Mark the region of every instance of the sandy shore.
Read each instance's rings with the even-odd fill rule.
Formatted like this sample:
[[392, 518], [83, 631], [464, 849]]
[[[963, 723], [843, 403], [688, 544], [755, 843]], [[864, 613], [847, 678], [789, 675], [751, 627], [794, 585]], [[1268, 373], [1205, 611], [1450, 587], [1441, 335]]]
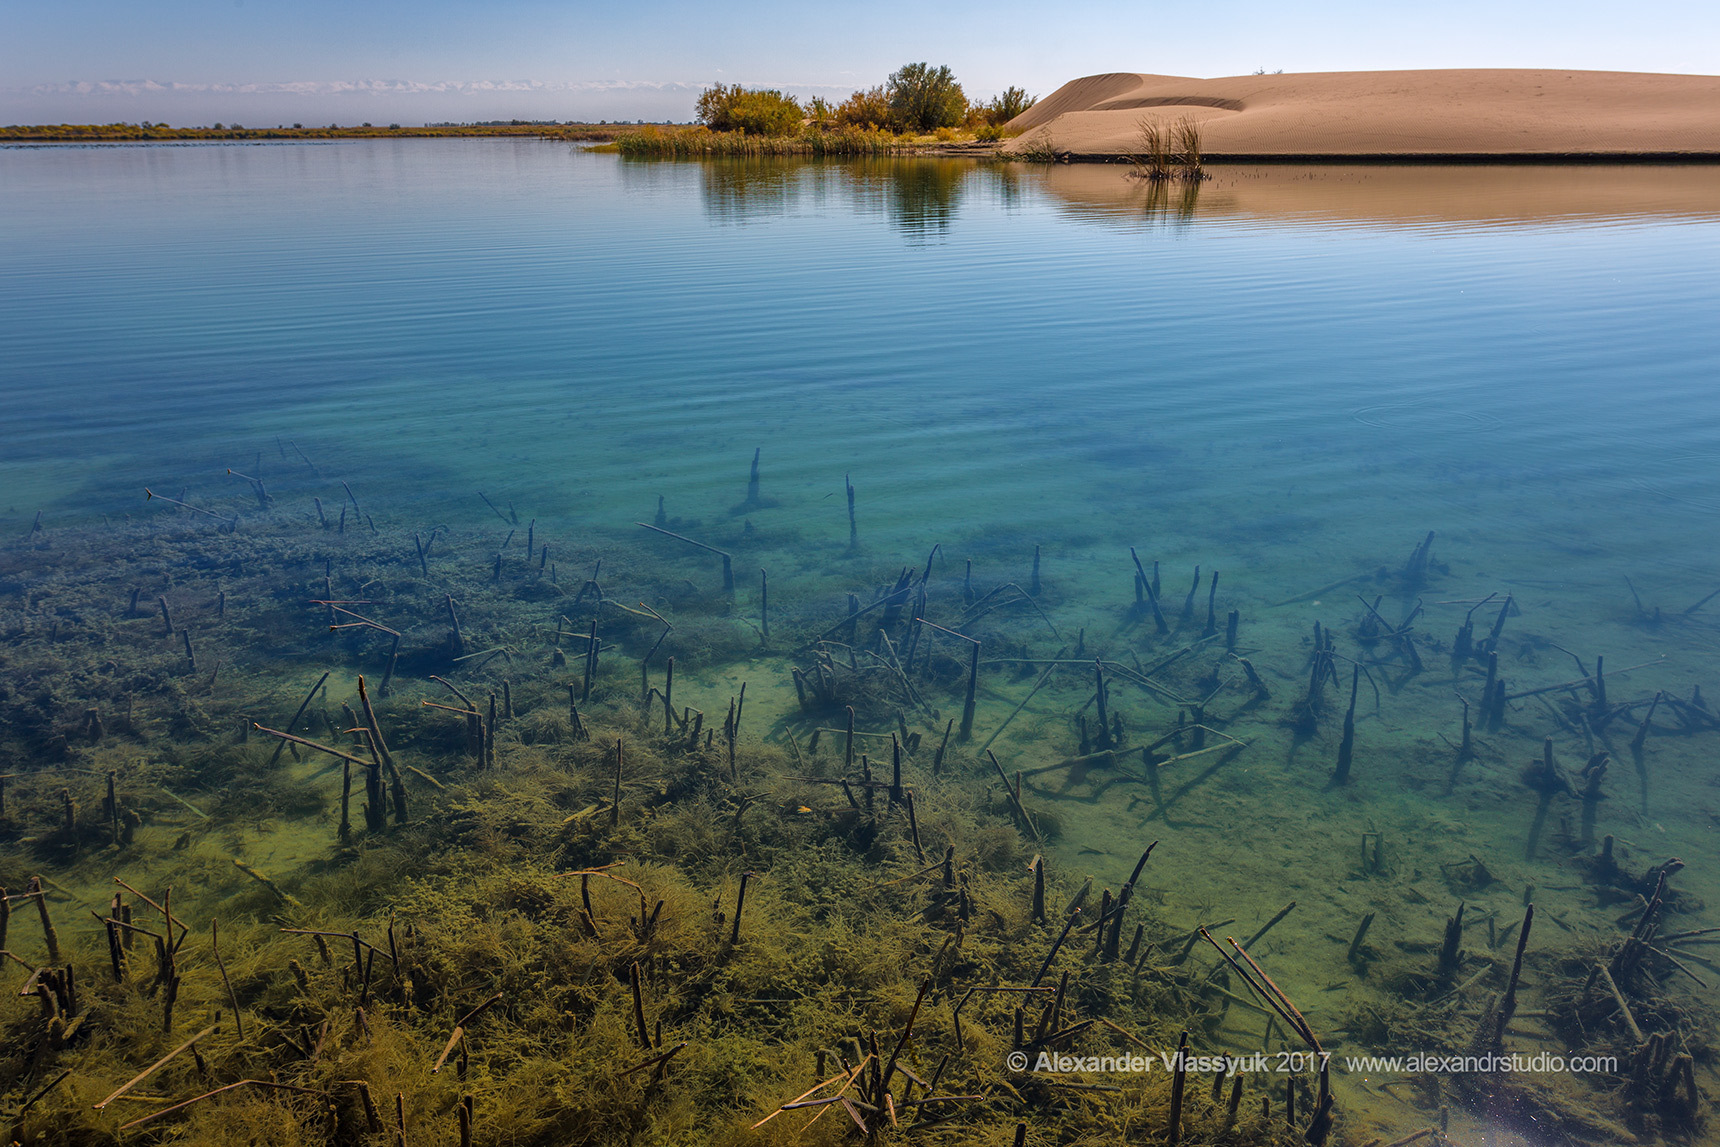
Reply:
[[1458, 69], [1450, 70], [1314, 73], [1200, 79], [1136, 73], [1113, 73], [1084, 77], [1067, 83], [1010, 123], [1020, 135], [1009, 151], [1038, 142], [1078, 156], [1116, 156], [1139, 150], [1139, 125], [1144, 117], [1198, 122], [1207, 154], [1213, 158], [1376, 157], [1537, 157], [1720, 156], [1720, 76], [1515, 69]]

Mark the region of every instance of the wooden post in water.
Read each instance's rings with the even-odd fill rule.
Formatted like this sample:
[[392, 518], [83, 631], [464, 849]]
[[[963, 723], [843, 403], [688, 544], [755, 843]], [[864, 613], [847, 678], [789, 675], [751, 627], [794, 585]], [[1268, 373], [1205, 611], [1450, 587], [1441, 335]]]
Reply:
[[624, 752], [622, 739], [618, 738], [616, 742], [616, 758], [613, 787], [611, 818], [611, 824], [612, 828], [619, 825], [620, 802]]
[[978, 640], [968, 639], [972, 641], [970, 656], [970, 669], [961, 727], [958, 740], [964, 743], [971, 740], [976, 704], [977, 677], [979, 666], [980, 644]]
[[1169, 627], [1164, 618], [1158, 602], [1158, 564], [1155, 560], [1153, 577], [1149, 579], [1146, 574], [1134, 547], [1130, 547], [1130, 553], [1139, 578], [1138, 586], [1145, 591], [1154, 618], [1156, 631], [1161, 635], [1169, 633]]
[[1169, 1123], [1166, 1136], [1166, 1147], [1176, 1147], [1180, 1140], [1183, 1104], [1186, 1081], [1185, 1061], [1188, 1042], [1188, 1033], [1185, 1029], [1181, 1034], [1175, 1060], [1170, 1101]]
[[445, 598], [447, 611], [452, 628], [454, 641], [454, 650], [456, 658], [465, 656], [466, 651], [463, 636], [451, 594], [447, 594]]
[[854, 550], [858, 546], [857, 523], [855, 509], [855, 489], [845, 473], [845, 483], [848, 513], [850, 528], [850, 548]]
[[1352, 760], [1355, 731], [1355, 711], [1359, 679], [1360, 666], [1356, 665], [1352, 667], [1352, 688], [1348, 708], [1344, 719], [1342, 738], [1338, 753], [1337, 763], [1332, 780], [1333, 785], [1342, 785], [1348, 782]]
[[665, 716], [665, 738], [672, 734], [673, 704], [672, 697], [674, 677], [674, 657], [670, 656], [666, 663], [666, 678], [663, 693]]
[[596, 615], [593, 616], [589, 632], [581, 694], [581, 701], [588, 701], [596, 671], [598, 644]]

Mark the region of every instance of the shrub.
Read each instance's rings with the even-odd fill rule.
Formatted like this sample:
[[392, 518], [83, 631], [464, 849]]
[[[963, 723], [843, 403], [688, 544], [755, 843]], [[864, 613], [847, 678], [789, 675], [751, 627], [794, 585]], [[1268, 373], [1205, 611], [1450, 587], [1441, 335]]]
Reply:
[[891, 127], [891, 119], [889, 101], [882, 86], [875, 86], [870, 89], [856, 91], [834, 111], [838, 124], [863, 130], [875, 130]]
[[803, 117], [801, 106], [795, 99], [777, 90], [747, 90], [738, 85], [724, 85], [719, 83], [701, 93], [697, 105], [698, 119], [714, 131], [769, 136], [793, 135], [800, 128]]
[[1012, 86], [999, 96], [976, 108], [979, 118], [989, 126], [1000, 127], [1033, 106], [1037, 101], [1037, 97], [1029, 95], [1024, 89]]
[[891, 125], [900, 131], [931, 132], [939, 128], [959, 126], [967, 112], [967, 100], [947, 65], [934, 68], [922, 62], [907, 64], [891, 75], [886, 88], [890, 112]]

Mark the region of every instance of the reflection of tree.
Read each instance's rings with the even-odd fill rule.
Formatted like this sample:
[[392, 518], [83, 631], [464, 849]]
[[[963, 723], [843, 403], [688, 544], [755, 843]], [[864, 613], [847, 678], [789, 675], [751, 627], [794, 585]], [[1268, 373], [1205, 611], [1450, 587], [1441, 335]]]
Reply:
[[785, 159], [708, 159], [700, 163], [702, 197], [707, 213], [721, 221], [744, 222], [751, 218], [786, 214], [799, 196], [801, 188], [799, 173], [806, 165], [804, 161]]
[[995, 192], [999, 204], [1006, 208], [1014, 208], [1020, 206], [1025, 197], [1022, 174], [1017, 164], [997, 163], [988, 165], [980, 169], [984, 185]]
[[[973, 161], [954, 159], [873, 158], [852, 160], [816, 160], [789, 158], [715, 158], [699, 162], [701, 194], [707, 215], [720, 221], [742, 223], [755, 218], [784, 216], [803, 208], [818, 209], [834, 195], [847, 198], [856, 214], [882, 216], [909, 237], [927, 238], [947, 233], [968, 180], [980, 177]], [[1014, 174], [999, 174], [996, 182], [1005, 203], [1014, 203], [1023, 193]]]
[[891, 221], [906, 234], [924, 236], [932, 232], [941, 234], [947, 231], [965, 182], [973, 166], [963, 161], [939, 160], [899, 160], [891, 163], [889, 173], [887, 207]]

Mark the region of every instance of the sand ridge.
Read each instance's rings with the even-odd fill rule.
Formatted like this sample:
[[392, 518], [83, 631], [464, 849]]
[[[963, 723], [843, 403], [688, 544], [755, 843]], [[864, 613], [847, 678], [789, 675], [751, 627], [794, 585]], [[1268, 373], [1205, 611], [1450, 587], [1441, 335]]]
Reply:
[[1009, 123], [1019, 137], [1005, 151], [1017, 151], [1036, 142], [1080, 156], [1117, 156], [1139, 150], [1138, 133], [1143, 116], [1172, 122], [1186, 118], [1199, 124], [1209, 157], [1673, 156], [1720, 157], [1720, 76], [1526, 69], [1451, 69], [1259, 75], [1205, 79], [1138, 73], [1107, 73], [1072, 80]]

